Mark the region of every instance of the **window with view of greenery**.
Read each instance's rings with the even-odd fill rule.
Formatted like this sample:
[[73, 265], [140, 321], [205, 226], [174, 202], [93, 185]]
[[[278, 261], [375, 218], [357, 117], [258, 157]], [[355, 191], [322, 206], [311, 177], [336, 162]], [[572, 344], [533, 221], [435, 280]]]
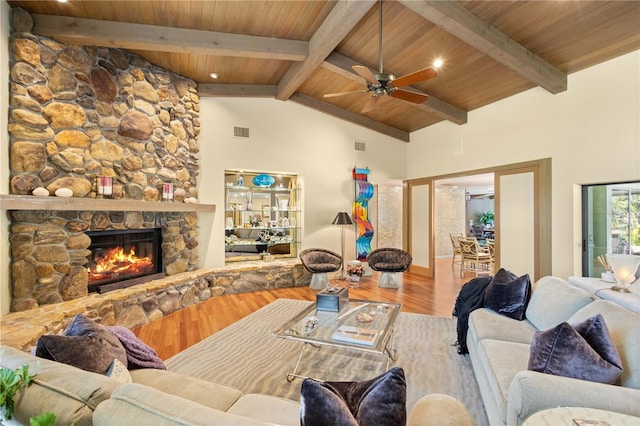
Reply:
[[598, 255], [615, 254], [623, 254], [640, 255], [640, 182], [627, 182], [593, 185], [586, 185], [582, 187], [583, 213], [583, 276], [599, 277], [603, 269], [596, 259]]

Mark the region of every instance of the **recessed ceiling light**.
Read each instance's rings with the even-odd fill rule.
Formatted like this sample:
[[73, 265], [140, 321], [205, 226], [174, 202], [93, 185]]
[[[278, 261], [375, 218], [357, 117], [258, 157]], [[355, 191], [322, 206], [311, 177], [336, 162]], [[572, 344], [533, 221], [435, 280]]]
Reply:
[[65, 3], [69, 0], [56, 0], [61, 3]]
[[436, 59], [435, 61], [434, 59], [433, 66], [436, 68], [440, 68], [443, 64], [443, 63], [442, 59]]
[[217, 79], [219, 76], [219, 74], [215, 72], [211, 72], [213, 73], [210, 73], [210, 77], [214, 79]]

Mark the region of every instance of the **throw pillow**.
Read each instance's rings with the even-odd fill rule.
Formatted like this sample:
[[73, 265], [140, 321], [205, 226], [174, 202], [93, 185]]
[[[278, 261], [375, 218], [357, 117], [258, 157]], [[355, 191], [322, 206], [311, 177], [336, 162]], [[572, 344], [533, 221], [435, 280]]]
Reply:
[[38, 341], [36, 348], [36, 356], [71, 365], [89, 371], [101, 374], [106, 373], [114, 359], [119, 359], [126, 367], [127, 363], [126, 353], [124, 348], [116, 336], [111, 333], [103, 326], [81, 315], [77, 315], [62, 335], [42, 335]]
[[519, 277], [502, 267], [495, 275], [485, 291], [484, 298], [484, 306], [493, 310], [501, 314], [517, 320], [523, 320], [531, 290], [531, 285], [528, 273]]
[[529, 370], [550, 374], [603, 383], [614, 384], [623, 371], [621, 359], [602, 316], [598, 314], [572, 326], [566, 322], [546, 331], [538, 331], [534, 335], [530, 349]]
[[158, 356], [155, 350], [138, 338], [132, 331], [125, 327], [119, 326], [106, 326], [107, 330], [111, 332], [118, 338], [125, 349], [128, 363], [128, 369], [152, 368], [165, 370], [166, 366]]
[[387, 372], [371, 380], [360, 382], [323, 382], [312, 379], [305, 379], [302, 384], [301, 395], [301, 412], [300, 417], [302, 426], [328, 425], [393, 426], [406, 424], [406, 382], [403, 369], [399, 367], [394, 367]]
[[124, 384], [128, 383], [132, 383], [132, 378], [126, 366], [121, 362], [117, 359], [114, 359], [111, 365], [107, 371], [106, 376], [116, 379], [120, 383]]

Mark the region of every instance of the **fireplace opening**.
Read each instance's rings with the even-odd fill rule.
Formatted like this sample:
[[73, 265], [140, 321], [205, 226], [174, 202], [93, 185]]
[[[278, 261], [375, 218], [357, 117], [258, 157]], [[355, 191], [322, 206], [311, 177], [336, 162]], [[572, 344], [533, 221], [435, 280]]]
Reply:
[[101, 293], [118, 288], [122, 288], [146, 281], [142, 277], [147, 278], [151, 276], [162, 275], [161, 234], [161, 228], [151, 228], [149, 229], [123, 230], [93, 231], [87, 233], [91, 240], [88, 268], [88, 291]]

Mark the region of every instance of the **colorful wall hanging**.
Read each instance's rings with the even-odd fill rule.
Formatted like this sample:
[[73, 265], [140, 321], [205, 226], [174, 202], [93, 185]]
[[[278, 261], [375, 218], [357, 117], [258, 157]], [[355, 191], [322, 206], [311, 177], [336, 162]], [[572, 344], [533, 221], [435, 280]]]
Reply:
[[357, 259], [362, 261], [366, 260], [367, 255], [371, 252], [371, 243], [374, 233], [373, 226], [368, 218], [368, 203], [374, 194], [374, 188], [372, 184], [367, 181], [369, 172], [369, 168], [358, 168], [354, 167], [352, 174], [355, 184], [355, 199], [353, 205], [353, 217], [355, 220], [357, 229], [356, 248]]

